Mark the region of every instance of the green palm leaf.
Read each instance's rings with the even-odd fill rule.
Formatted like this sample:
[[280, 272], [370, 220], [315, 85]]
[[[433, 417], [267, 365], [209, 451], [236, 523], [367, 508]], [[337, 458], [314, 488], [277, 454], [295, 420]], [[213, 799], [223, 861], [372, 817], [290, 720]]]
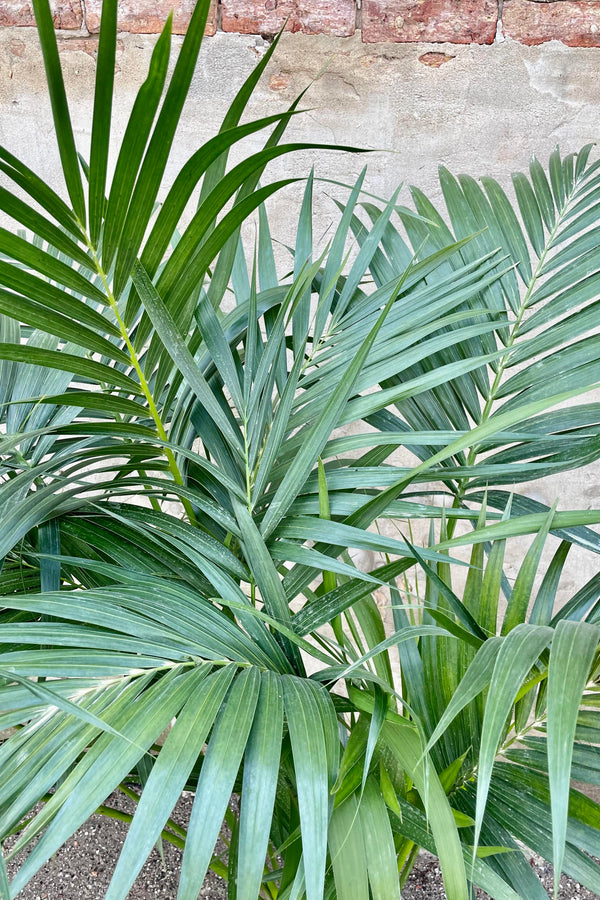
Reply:
[[141, 748], [149, 748], [188, 698], [193, 688], [193, 681], [182, 674], [160, 681], [146, 692], [133, 711], [128, 701], [126, 708], [122, 699], [112, 704], [110, 723], [124, 733], [126, 740], [106, 735], [98, 740], [63, 782], [60, 788], [30, 825], [29, 833], [50, 824], [13, 880], [11, 888], [17, 893], [61, 844], [90, 816], [111, 790], [115, 788], [142, 754]]
[[298, 795], [298, 800], [302, 830], [302, 844], [307, 900], [319, 900], [323, 895], [323, 886], [326, 858], [326, 846], [329, 815], [328, 808], [328, 771], [325, 738], [321, 716], [312, 692], [304, 681], [292, 676], [285, 676], [282, 680], [285, 713], [290, 733]]
[[552, 643], [548, 673], [548, 766], [551, 794], [553, 833], [553, 858], [555, 870], [554, 894], [557, 898], [567, 829], [571, 760], [578, 708], [600, 638], [600, 631], [597, 627], [581, 622], [560, 621], [557, 626]]
[[220, 829], [252, 724], [260, 689], [260, 673], [253, 668], [244, 671], [237, 677], [230, 691], [226, 705], [217, 718], [202, 767], [190, 820], [183, 859], [177, 900], [194, 900], [197, 896], [210, 862], [212, 851]]
[[192, 767], [201, 753], [205, 741], [227, 691], [235, 675], [235, 669], [232, 665], [210, 675], [204, 667], [198, 668], [194, 676], [195, 690], [178, 715], [152, 767], [106, 895], [113, 900], [126, 897], [142, 866], [159, 837], [162, 830], [186, 783]]
[[368, 779], [358, 807], [358, 815], [361, 823], [371, 894], [374, 900], [400, 900], [400, 891], [395, 850], [392, 831], [387, 814], [385, 803], [376, 783], [373, 779]]
[[492, 768], [506, 721], [522, 682], [552, 636], [552, 630], [543, 626], [517, 625], [507, 636], [499, 651], [495, 664], [488, 695], [482, 729], [477, 790], [477, 799], [474, 844], [477, 848], [492, 772]]
[[239, 829], [237, 869], [237, 900], [253, 900], [258, 895], [263, 878], [264, 862], [267, 849], [276, 791], [280, 760], [283, 719], [283, 705], [280, 686], [277, 677], [272, 673], [266, 672], [261, 675], [260, 691], [256, 712], [245, 751]]
[[73, 209], [81, 224], [85, 223], [85, 203], [81, 176], [64, 85], [50, 6], [47, 0], [35, 0], [34, 7], [39, 38], [41, 43], [56, 132], [63, 171], [68, 192], [73, 205]]
[[[369, 886], [364, 832], [359, 814], [359, 802], [354, 794], [333, 810], [328, 835], [328, 843], [338, 900], [369, 900]], [[399, 882], [396, 875], [395, 882]]]

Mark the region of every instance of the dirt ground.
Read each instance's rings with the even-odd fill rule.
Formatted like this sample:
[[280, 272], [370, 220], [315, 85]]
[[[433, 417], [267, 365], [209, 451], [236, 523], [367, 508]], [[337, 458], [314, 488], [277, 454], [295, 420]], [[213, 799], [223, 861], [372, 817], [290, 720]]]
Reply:
[[[104, 897], [119, 853], [127, 832], [127, 824], [95, 814], [19, 894], [19, 900], [100, 900]], [[181, 851], [165, 843], [163, 850], [163, 860], [156, 848], [127, 896], [132, 900], [176, 900]], [[417, 863], [402, 893], [403, 900], [446, 900], [437, 859], [424, 854]], [[599, 900], [599, 896], [563, 876], [559, 900]], [[228, 900], [225, 882], [211, 873], [206, 879], [199, 896], [211, 900]], [[551, 894], [552, 882], [552, 866], [542, 861], [537, 863], [531, 860], [547, 891]], [[174, 820], [184, 823], [189, 817], [193, 797], [183, 796], [173, 814]], [[132, 811], [126, 797], [116, 800], [114, 796], [109, 802], [127, 811]], [[19, 862], [18, 858], [9, 865], [9, 874], [14, 874]], [[484, 900], [489, 896], [478, 891], [478, 900]]]

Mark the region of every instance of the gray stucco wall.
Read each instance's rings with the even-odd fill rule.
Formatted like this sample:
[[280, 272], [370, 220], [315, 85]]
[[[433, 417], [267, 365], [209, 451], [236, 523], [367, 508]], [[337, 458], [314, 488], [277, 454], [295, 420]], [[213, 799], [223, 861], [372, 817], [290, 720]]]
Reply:
[[[415, 184], [439, 201], [436, 168], [441, 162], [456, 173], [490, 174], [508, 187], [511, 171], [525, 170], [533, 152], [544, 162], [557, 141], [563, 151], [576, 150], [599, 135], [600, 89], [600, 49], [574, 49], [552, 41], [533, 48], [507, 40], [488, 46], [468, 45], [362, 44], [358, 35], [349, 39], [285, 34], [252, 102], [249, 113], [264, 115], [281, 110], [326, 66], [325, 72], [311, 87], [304, 104], [311, 109], [294, 119], [288, 132], [291, 140], [335, 142], [374, 149], [368, 158], [336, 152], [300, 153], [270, 167], [269, 176], [305, 175], [313, 163], [318, 176], [352, 181], [367, 162], [369, 190], [387, 198], [399, 183]], [[55, 187], [60, 187], [58, 162], [36, 33], [30, 28], [0, 30], [0, 142], [19, 154]], [[232, 97], [268, 45], [260, 37], [219, 33], [206, 42], [173, 154], [173, 173], [200, 143], [216, 131]], [[77, 140], [83, 152], [87, 153], [94, 68], [93, 40], [70, 36], [60, 43]], [[115, 129], [122, 133], [137, 86], [145, 73], [155, 37], [123, 33], [119, 39], [116, 85]], [[600, 505], [599, 465], [527, 487], [526, 492], [550, 505], [559, 494], [561, 509]], [[301, 193], [292, 191], [271, 200], [273, 231], [284, 241], [292, 239]], [[596, 560], [576, 550], [565, 588], [570, 591], [597, 571]], [[324, 185], [316, 205], [315, 235], [325, 234], [336, 211]], [[419, 57], [432, 50], [452, 57], [437, 69], [423, 64]]]

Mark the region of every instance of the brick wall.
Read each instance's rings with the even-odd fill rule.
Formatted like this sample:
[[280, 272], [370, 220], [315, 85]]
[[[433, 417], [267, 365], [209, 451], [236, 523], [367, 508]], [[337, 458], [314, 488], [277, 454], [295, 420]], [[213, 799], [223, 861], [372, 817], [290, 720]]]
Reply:
[[[270, 35], [275, 34], [285, 23], [289, 31], [347, 37], [359, 31], [365, 43], [383, 42], [466, 43], [488, 44], [507, 38], [526, 44], [538, 44], [555, 39], [571, 46], [600, 46], [600, 0], [213, 0], [206, 31], [210, 36], [218, 31]], [[174, 33], [184, 33], [196, 0], [119, 0], [120, 30], [141, 33], [157, 33], [170, 10], [174, 9]], [[66, 31], [95, 34], [99, 28], [102, 0], [50, 0], [56, 26]], [[0, 26], [34, 26], [31, 0], [0, 0]]]

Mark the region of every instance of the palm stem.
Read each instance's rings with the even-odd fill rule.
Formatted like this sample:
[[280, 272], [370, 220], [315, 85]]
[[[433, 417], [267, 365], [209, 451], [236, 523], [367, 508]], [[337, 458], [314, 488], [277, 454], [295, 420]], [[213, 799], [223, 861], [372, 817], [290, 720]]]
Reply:
[[[478, 425], [485, 423], [490, 417], [496, 397], [507, 367], [510, 353], [518, 336], [521, 325], [531, 297], [544, 266], [549, 249], [558, 229], [561, 217], [560, 215], [550, 234], [519, 308], [514, 321], [505, 347], [506, 351], [500, 361], [492, 384], [489, 390], [483, 410]], [[463, 479], [459, 484], [453, 502], [453, 509], [461, 506], [468, 483], [468, 479]], [[475, 462], [478, 452], [477, 446], [470, 448], [467, 460], [467, 466], [472, 466]], [[456, 525], [456, 520], [448, 522], [448, 537], [452, 538]], [[567, 200], [561, 214], [565, 212], [568, 205]]]
[[401, 872], [400, 879], [400, 889], [403, 889], [410, 874], [416, 862], [421, 848], [413, 842], [407, 841], [407, 845], [403, 849], [398, 861], [398, 867]]
[[[168, 443], [168, 436], [149, 386], [132, 343], [126, 326], [120, 314], [117, 303], [109, 283], [107, 275], [104, 271], [93, 246], [88, 239], [88, 247], [93, 256], [98, 273], [103, 283], [108, 301], [116, 319], [123, 340], [129, 353], [132, 364], [138, 376], [140, 386], [148, 404], [149, 411], [156, 426], [158, 436], [163, 442]], [[175, 483], [181, 486], [185, 484], [172, 450], [166, 445], [163, 450]], [[190, 523], [197, 526], [197, 521], [190, 501], [182, 497], [182, 503]]]

